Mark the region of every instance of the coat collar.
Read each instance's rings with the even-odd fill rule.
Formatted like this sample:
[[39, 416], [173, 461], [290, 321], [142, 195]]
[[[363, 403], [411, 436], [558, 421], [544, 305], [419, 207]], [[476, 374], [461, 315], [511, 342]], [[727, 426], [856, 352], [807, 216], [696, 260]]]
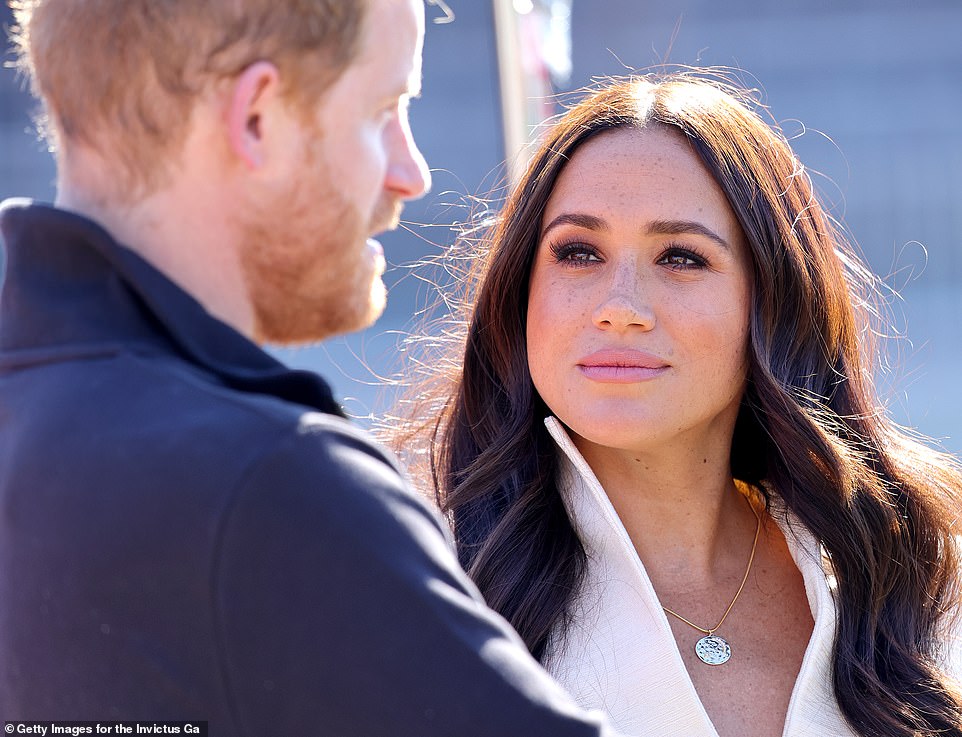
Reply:
[[[548, 670], [571, 692], [582, 707], [606, 710], [616, 728], [627, 734], [683, 734], [689, 737], [718, 737], [696, 692], [679, 653], [668, 622], [646, 570], [605, 491], [559, 420], [549, 416], [544, 424], [558, 447], [560, 462], [558, 486], [568, 514], [588, 556], [586, 576], [576, 598], [571, 629], [566, 633], [555, 632], [547, 661]], [[831, 672], [836, 619], [831, 569], [815, 537], [783, 505], [777, 495], [771, 494], [770, 514], [783, 531], [793, 560], [801, 572], [815, 625], [789, 705], [783, 737], [818, 735], [853, 736], [833, 696]]]
[[63, 360], [71, 356], [111, 353], [133, 344], [174, 353], [217, 376], [224, 384], [240, 390], [269, 394], [343, 417], [327, 383], [311, 371], [291, 370], [228, 325], [214, 318], [193, 298], [134, 251], [116, 242], [102, 226], [78, 214], [17, 198], [0, 204], [0, 229], [6, 248], [6, 274], [0, 298], [0, 369], [20, 364]]

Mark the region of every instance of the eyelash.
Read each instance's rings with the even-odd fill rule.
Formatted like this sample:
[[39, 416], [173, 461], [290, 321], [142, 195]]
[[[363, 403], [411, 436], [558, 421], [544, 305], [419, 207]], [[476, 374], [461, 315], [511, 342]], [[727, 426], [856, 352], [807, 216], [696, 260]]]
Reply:
[[585, 254], [599, 259], [599, 255], [596, 249], [586, 244], [576, 241], [570, 241], [566, 242], [554, 243], [549, 244], [549, 249], [556, 263], [572, 266], [581, 266], [592, 262], [585, 258], [574, 259], [569, 257], [579, 254]]
[[[570, 258], [578, 254], [585, 254], [601, 261], [600, 254], [596, 248], [585, 243], [576, 241], [549, 244], [549, 249], [556, 263], [572, 268], [582, 268], [596, 261], [585, 258]], [[700, 270], [709, 266], [708, 259], [694, 248], [673, 243], [668, 243], [656, 262], [661, 264], [670, 258], [683, 258], [693, 263], [663, 263], [674, 271]]]

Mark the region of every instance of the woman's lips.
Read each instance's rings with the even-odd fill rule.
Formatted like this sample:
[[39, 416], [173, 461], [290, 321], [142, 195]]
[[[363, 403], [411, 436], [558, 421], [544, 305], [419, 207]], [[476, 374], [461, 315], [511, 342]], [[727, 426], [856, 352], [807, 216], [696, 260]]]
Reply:
[[591, 380], [606, 383], [635, 383], [654, 379], [666, 372], [671, 367], [658, 357], [644, 352], [631, 350], [601, 350], [593, 353], [579, 360], [577, 366], [582, 373]]

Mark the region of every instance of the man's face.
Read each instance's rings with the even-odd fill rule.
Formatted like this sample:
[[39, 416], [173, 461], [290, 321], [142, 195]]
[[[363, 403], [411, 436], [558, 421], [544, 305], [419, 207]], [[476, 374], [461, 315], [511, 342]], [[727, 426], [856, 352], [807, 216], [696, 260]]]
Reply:
[[314, 122], [296, 132], [302, 143], [297, 146], [287, 178], [246, 208], [241, 258], [255, 316], [255, 339], [283, 344], [311, 342], [366, 327], [380, 315], [385, 305], [384, 260], [380, 245], [370, 236], [396, 227], [403, 201], [421, 196], [430, 185], [427, 167], [412, 138], [407, 113], [408, 100], [419, 91], [424, 24], [422, 0], [369, 0], [360, 47], [355, 60], [324, 94]]

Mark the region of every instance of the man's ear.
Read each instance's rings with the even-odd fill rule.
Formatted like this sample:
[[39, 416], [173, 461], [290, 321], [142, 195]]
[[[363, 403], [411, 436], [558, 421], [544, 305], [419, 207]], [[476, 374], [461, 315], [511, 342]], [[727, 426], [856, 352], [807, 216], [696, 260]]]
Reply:
[[233, 153], [252, 169], [258, 168], [265, 163], [268, 141], [267, 127], [271, 113], [280, 101], [280, 75], [276, 65], [267, 61], [257, 61], [245, 68], [232, 82], [226, 113], [229, 145]]

